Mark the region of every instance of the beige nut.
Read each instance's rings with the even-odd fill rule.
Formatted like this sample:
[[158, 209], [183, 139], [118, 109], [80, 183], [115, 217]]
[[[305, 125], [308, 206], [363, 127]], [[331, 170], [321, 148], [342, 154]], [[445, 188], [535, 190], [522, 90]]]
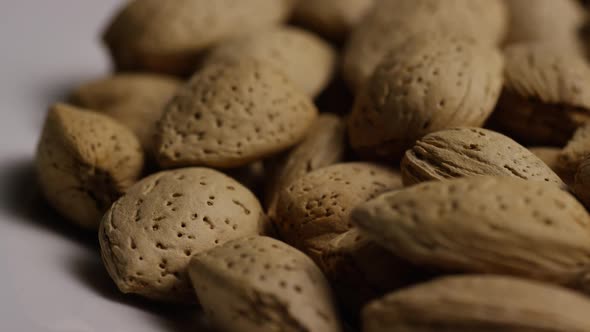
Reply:
[[260, 61], [248, 58], [237, 61], [216, 62], [206, 66], [199, 72], [180, 90], [167, 107], [159, 125], [157, 143], [157, 158], [162, 167], [195, 166], [199, 165], [222, 168], [232, 168], [242, 166], [285, 150], [302, 140], [317, 116], [317, 110], [310, 98], [298, 89], [280, 72]]
[[294, 10], [294, 20], [305, 27], [335, 41], [344, 41], [352, 29], [360, 22], [363, 17], [377, 1], [375, 0], [324, 0], [320, 1], [312, 0], [299, 0]]
[[113, 76], [89, 82], [77, 87], [70, 97], [71, 102], [82, 107], [92, 109], [112, 117], [131, 129], [139, 139], [145, 151], [149, 151], [153, 148], [156, 124], [162, 114], [164, 107], [169, 101], [181, 85], [181, 81], [171, 77], [152, 74], [117, 74]]
[[87, 110], [63, 104], [56, 104], [49, 111], [37, 149], [36, 166], [40, 186], [46, 198], [56, 210], [72, 222], [89, 229], [97, 229], [102, 215], [119, 196], [141, 176], [144, 158], [139, 141], [130, 130], [109, 117]]
[[429, 133], [456, 126], [481, 126], [492, 112], [501, 90], [503, 62], [501, 55], [496, 49], [483, 46], [467, 39], [449, 38], [433, 44], [430, 39], [416, 38], [399, 50], [389, 53], [382, 61], [369, 81], [358, 96], [349, 120], [349, 136], [352, 147], [361, 155], [370, 158], [389, 160], [400, 159], [407, 148], [411, 147], [417, 139]]
[[590, 67], [584, 58], [578, 54], [565, 50], [550, 43], [529, 43], [513, 45], [505, 50], [506, 65], [504, 90], [492, 119], [493, 125], [503, 132], [523, 143], [542, 145], [564, 145], [572, 136], [577, 128], [590, 121]]
[[124, 71], [132, 71], [142, 70], [187, 75], [193, 72], [199, 56], [203, 51], [225, 38], [271, 26], [287, 19], [294, 4], [294, 0], [178, 0], [172, 1], [150, 0], [130, 0], [122, 7], [112, 20], [103, 35], [104, 42], [109, 49], [117, 69]]
[[[404, 276], [412, 273], [411, 269], [394, 257], [381, 250], [371, 243], [359, 236], [349, 220], [350, 212], [352, 208], [384, 192], [401, 188], [401, 176], [391, 169], [368, 163], [344, 163], [324, 167], [302, 176], [280, 192], [276, 212], [273, 221], [280, 236], [283, 240], [308, 254], [320, 267], [326, 275], [334, 284], [338, 295], [348, 309], [356, 315], [359, 306], [367, 300], [380, 295], [384, 292], [405, 284], [408, 280]], [[381, 271], [382, 275], [372, 275], [375, 270]], [[359, 264], [363, 260], [369, 261], [373, 264]], [[355, 272], [342, 273], [351, 270]]]
[[405, 186], [432, 180], [441, 180], [449, 178], [464, 177], [483, 175], [502, 176], [513, 176], [527, 180], [547, 182], [552, 183], [564, 189], [567, 187], [557, 174], [550, 169], [544, 162], [528, 150], [504, 135], [486, 129], [465, 127], [443, 130], [430, 134], [417, 141], [415, 145], [407, 151], [402, 162], [402, 174]]
[[508, 13], [503, 0], [398, 0], [394, 1], [378, 1], [374, 7], [364, 17], [352, 33], [345, 48], [343, 60], [343, 75], [353, 91], [358, 91], [366, 83], [381, 60], [388, 52], [401, 46], [413, 38], [424, 37], [431, 42], [450, 36], [465, 37], [473, 38], [486, 45], [497, 45], [502, 41], [507, 30]]
[[214, 170], [205, 168], [187, 168], [177, 170], [160, 172], [143, 179], [128, 190], [127, 194], [115, 203], [101, 221], [99, 237], [103, 261], [111, 277], [122, 292], [136, 294], [156, 300], [174, 302], [192, 302], [196, 300], [189, 281], [186, 268], [193, 255], [234, 239], [264, 233], [266, 225], [266, 220], [259, 202], [251, 192], [236, 181]]
[[313, 249], [315, 239], [322, 245], [327, 242], [326, 238], [331, 238], [348, 231], [353, 227], [349, 220], [350, 209], [384, 192], [401, 188], [401, 176], [394, 170], [374, 164], [356, 162], [331, 165], [311, 172], [291, 183], [288, 187], [281, 190], [277, 204], [276, 217], [274, 222], [283, 240], [305, 252]]
[[284, 156], [277, 158], [271, 162], [274, 175], [269, 179], [266, 193], [267, 205], [270, 217], [274, 216], [279, 194], [284, 189], [291, 183], [304, 175], [317, 169], [337, 163], [342, 161], [346, 146], [345, 137], [346, 128], [344, 122], [340, 117], [330, 114], [321, 114], [310, 129], [305, 139], [296, 147]]
[[506, 43], [545, 41], [553, 43], [558, 47], [558, 45], [578, 47], [577, 35], [578, 31], [582, 26], [585, 20], [585, 15], [584, 10], [576, 0], [509, 0], [505, 2], [510, 15], [508, 35], [506, 39]]
[[253, 331], [289, 331], [336, 332], [341, 330], [329, 285], [319, 269], [306, 255], [282, 242], [266, 237], [244, 237], [195, 256], [191, 261], [189, 268], [190, 277], [206, 314], [221, 330], [230, 332]]
[[222, 60], [238, 60], [244, 57], [250, 57], [263, 61], [279, 70], [283, 71], [298, 88], [312, 97], [317, 96], [326, 86], [332, 78], [336, 64], [337, 56], [335, 50], [327, 43], [318, 37], [304, 30], [294, 27], [280, 26], [238, 37], [224, 41], [212, 50], [205, 59], [205, 63]]
[[310, 254], [320, 267], [328, 278], [337, 294], [342, 308], [351, 320], [356, 320], [362, 307], [368, 302], [392, 291], [409, 285], [427, 277], [427, 273], [394, 255], [362, 234], [358, 228], [354, 228], [325, 242], [321, 251], [317, 250]]
[[445, 277], [393, 293], [371, 303], [363, 311], [363, 332], [416, 331], [424, 332], [455, 331], [486, 332], [491, 331], [516, 331], [539, 332], [549, 331], [562, 332], [590, 332], [590, 319], [587, 313], [590, 308], [590, 300], [574, 292], [547, 284], [511, 277], [473, 275]]
[[590, 217], [582, 205], [568, 193], [551, 184], [510, 177], [473, 177], [467, 178], [425, 183], [401, 191], [385, 194], [354, 209], [351, 220], [374, 241], [411, 262], [444, 270], [521, 276], [588, 290], [588, 268], [590, 264]]

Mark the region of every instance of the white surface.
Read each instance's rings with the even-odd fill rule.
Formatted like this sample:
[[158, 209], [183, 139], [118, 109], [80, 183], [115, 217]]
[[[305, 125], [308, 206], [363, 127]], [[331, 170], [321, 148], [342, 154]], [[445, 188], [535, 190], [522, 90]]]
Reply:
[[70, 88], [80, 82], [107, 74], [109, 67], [108, 59], [100, 44], [98, 36], [106, 21], [121, 0], [0, 0], [0, 136], [0, 331], [11, 332], [59, 331], [64, 332], [120, 331], [124, 332], [177, 331], [203, 331], [197, 324], [197, 314], [194, 308], [163, 307], [119, 294], [103, 269], [97, 250], [96, 235], [82, 233], [65, 223], [39, 201], [34, 185], [32, 166], [34, 151], [48, 105], [63, 98]]

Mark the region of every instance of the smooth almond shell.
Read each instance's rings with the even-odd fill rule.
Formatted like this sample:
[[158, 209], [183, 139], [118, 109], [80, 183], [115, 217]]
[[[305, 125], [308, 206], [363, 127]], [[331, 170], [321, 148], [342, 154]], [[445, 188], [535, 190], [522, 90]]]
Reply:
[[505, 42], [508, 44], [523, 42], [546, 41], [561, 45], [575, 45], [578, 31], [582, 26], [585, 20], [585, 15], [584, 10], [576, 0], [510, 0], [505, 2], [510, 14], [509, 32]]
[[389, 160], [401, 159], [405, 150], [412, 146], [416, 140], [426, 134], [447, 128], [459, 126], [481, 126], [492, 112], [495, 106], [501, 90], [503, 62], [501, 55], [496, 49], [483, 46], [467, 39], [444, 39], [436, 43], [429, 39], [417, 38], [399, 50], [389, 53], [382, 61], [365, 87], [356, 100], [349, 122], [349, 136], [352, 147], [360, 154], [365, 157]]
[[341, 41], [345, 40], [349, 33], [360, 21], [377, 1], [373, 0], [325, 0], [321, 1], [309, 0], [299, 0], [294, 10], [294, 20], [303, 26], [321, 35], [336, 41]]
[[309, 32], [298, 28], [285, 26], [277, 27], [262, 31], [257, 31], [245, 36], [241, 36], [222, 42], [208, 54], [205, 63], [222, 60], [238, 60], [243, 57], [250, 57], [263, 61], [279, 70], [283, 71], [298, 88], [312, 97], [317, 96], [326, 86], [332, 78], [335, 69], [337, 58], [336, 51], [326, 42]]
[[528, 43], [510, 46], [504, 51], [506, 60], [505, 79], [504, 89], [497, 108], [492, 119], [492, 124], [503, 132], [523, 143], [541, 145], [565, 145], [573, 135], [577, 128], [590, 121], [590, 68], [583, 56], [560, 48], [550, 43]]
[[565, 332], [583, 332], [590, 331], [590, 319], [587, 313], [590, 308], [590, 301], [577, 293], [551, 285], [510, 277], [473, 275], [446, 277], [390, 294], [369, 304], [363, 311], [363, 332], [376, 332], [397, 331], [402, 332], [453, 331], [486, 332], [490, 331]]
[[511, 177], [473, 177], [421, 184], [401, 191], [383, 194], [377, 198], [354, 209], [351, 220], [372, 239], [401, 257], [417, 264], [449, 271], [502, 274], [521, 276], [584, 289], [588, 289], [588, 269], [590, 262], [590, 217], [582, 205], [572, 196], [555, 185]]
[[113, 76], [85, 83], [74, 90], [70, 97], [71, 102], [82, 107], [92, 109], [112, 117], [132, 130], [141, 142], [144, 150], [149, 151], [153, 148], [156, 125], [161, 116], [165, 106], [176, 92], [181, 85], [181, 81], [168, 76], [151, 74], [117, 74]]
[[103, 261], [111, 277], [122, 292], [137, 294], [155, 300], [173, 302], [195, 302], [194, 293], [188, 279], [186, 268], [193, 255], [234, 239], [263, 233], [266, 229], [266, 218], [257, 199], [251, 192], [236, 181], [215, 170], [204, 168], [186, 168], [177, 170], [160, 172], [145, 178], [129, 189], [126, 195], [116, 202], [107, 213], [101, 222], [99, 239]]
[[266, 237], [244, 237], [195, 256], [190, 263], [189, 272], [200, 302], [209, 318], [222, 330], [230, 332], [251, 331], [299, 331], [336, 332], [341, 330], [329, 285], [319, 269], [306, 255], [282, 242]]
[[227, 0], [176, 0], [172, 2], [157, 0], [133, 0], [126, 3], [113, 18], [104, 32], [103, 39], [111, 54], [117, 68], [122, 71], [153, 71], [173, 74], [188, 75], [195, 70], [199, 55], [205, 50], [223, 39], [244, 33], [258, 30], [286, 20], [292, 9], [294, 0], [245, 0], [241, 1]]
[[564, 189], [567, 187], [556, 173], [550, 169], [545, 163], [531, 152], [511, 139], [501, 134], [486, 129], [465, 127], [439, 131], [428, 135], [417, 141], [413, 148], [407, 151], [402, 162], [402, 173], [404, 184], [409, 185], [432, 180], [483, 175], [500, 176], [512, 176], [527, 180], [552, 183]]
[[140, 178], [144, 162], [144, 156], [139, 141], [131, 131], [121, 124], [107, 116], [98, 113], [64, 104], [56, 104], [49, 110], [37, 149], [36, 166], [39, 183], [46, 198], [56, 210], [72, 222], [85, 228], [96, 230], [103, 214], [115, 200]]
[[217, 62], [209, 64], [199, 72], [182, 88], [168, 105], [159, 124], [157, 144], [157, 157], [161, 167], [204, 166], [222, 168], [233, 168], [243, 166], [287, 149], [302, 140], [317, 116], [317, 110], [310, 98], [298, 89], [285, 75], [263, 62], [248, 58], [239, 61]]

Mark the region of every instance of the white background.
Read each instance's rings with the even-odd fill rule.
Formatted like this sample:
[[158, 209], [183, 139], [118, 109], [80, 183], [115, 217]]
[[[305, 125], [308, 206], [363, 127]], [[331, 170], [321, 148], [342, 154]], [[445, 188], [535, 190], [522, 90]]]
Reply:
[[120, 0], [0, 0], [0, 298], [0, 332], [18, 332], [55, 331], [64, 332], [205, 331], [198, 327], [199, 315], [194, 308], [182, 308], [157, 305], [119, 294], [103, 268], [97, 250], [96, 235], [81, 232], [65, 223], [39, 200], [32, 165], [35, 148], [48, 105], [63, 98], [74, 85], [104, 75], [109, 71], [109, 59], [101, 46], [99, 36], [108, 18], [121, 2]]

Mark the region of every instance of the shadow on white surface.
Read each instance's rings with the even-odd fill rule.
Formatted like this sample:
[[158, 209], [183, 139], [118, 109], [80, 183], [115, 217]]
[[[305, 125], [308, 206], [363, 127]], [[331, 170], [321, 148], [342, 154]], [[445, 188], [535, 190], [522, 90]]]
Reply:
[[[55, 237], [74, 245], [81, 252], [66, 256], [60, 262], [64, 270], [73, 280], [96, 296], [100, 297], [110, 302], [116, 303], [138, 309], [146, 313], [148, 318], [152, 320], [151, 324], [158, 326], [158, 330], [165, 331], [213, 331], [204, 318], [197, 306], [177, 306], [152, 302], [136, 296], [121, 294], [108, 275], [100, 259], [98, 239], [95, 233], [77, 228], [66, 221], [49, 206], [42, 196], [37, 186], [33, 161], [28, 159], [0, 163], [0, 181], [4, 184], [0, 188], [0, 197], [5, 197], [0, 202], [0, 208], [8, 218], [2, 218], [3, 223], [18, 223], [18, 227], [22, 227], [42, 233], [46, 236]], [[74, 292], [76, 287], [71, 287]], [[60, 327], [56, 331], [62, 331]]]

